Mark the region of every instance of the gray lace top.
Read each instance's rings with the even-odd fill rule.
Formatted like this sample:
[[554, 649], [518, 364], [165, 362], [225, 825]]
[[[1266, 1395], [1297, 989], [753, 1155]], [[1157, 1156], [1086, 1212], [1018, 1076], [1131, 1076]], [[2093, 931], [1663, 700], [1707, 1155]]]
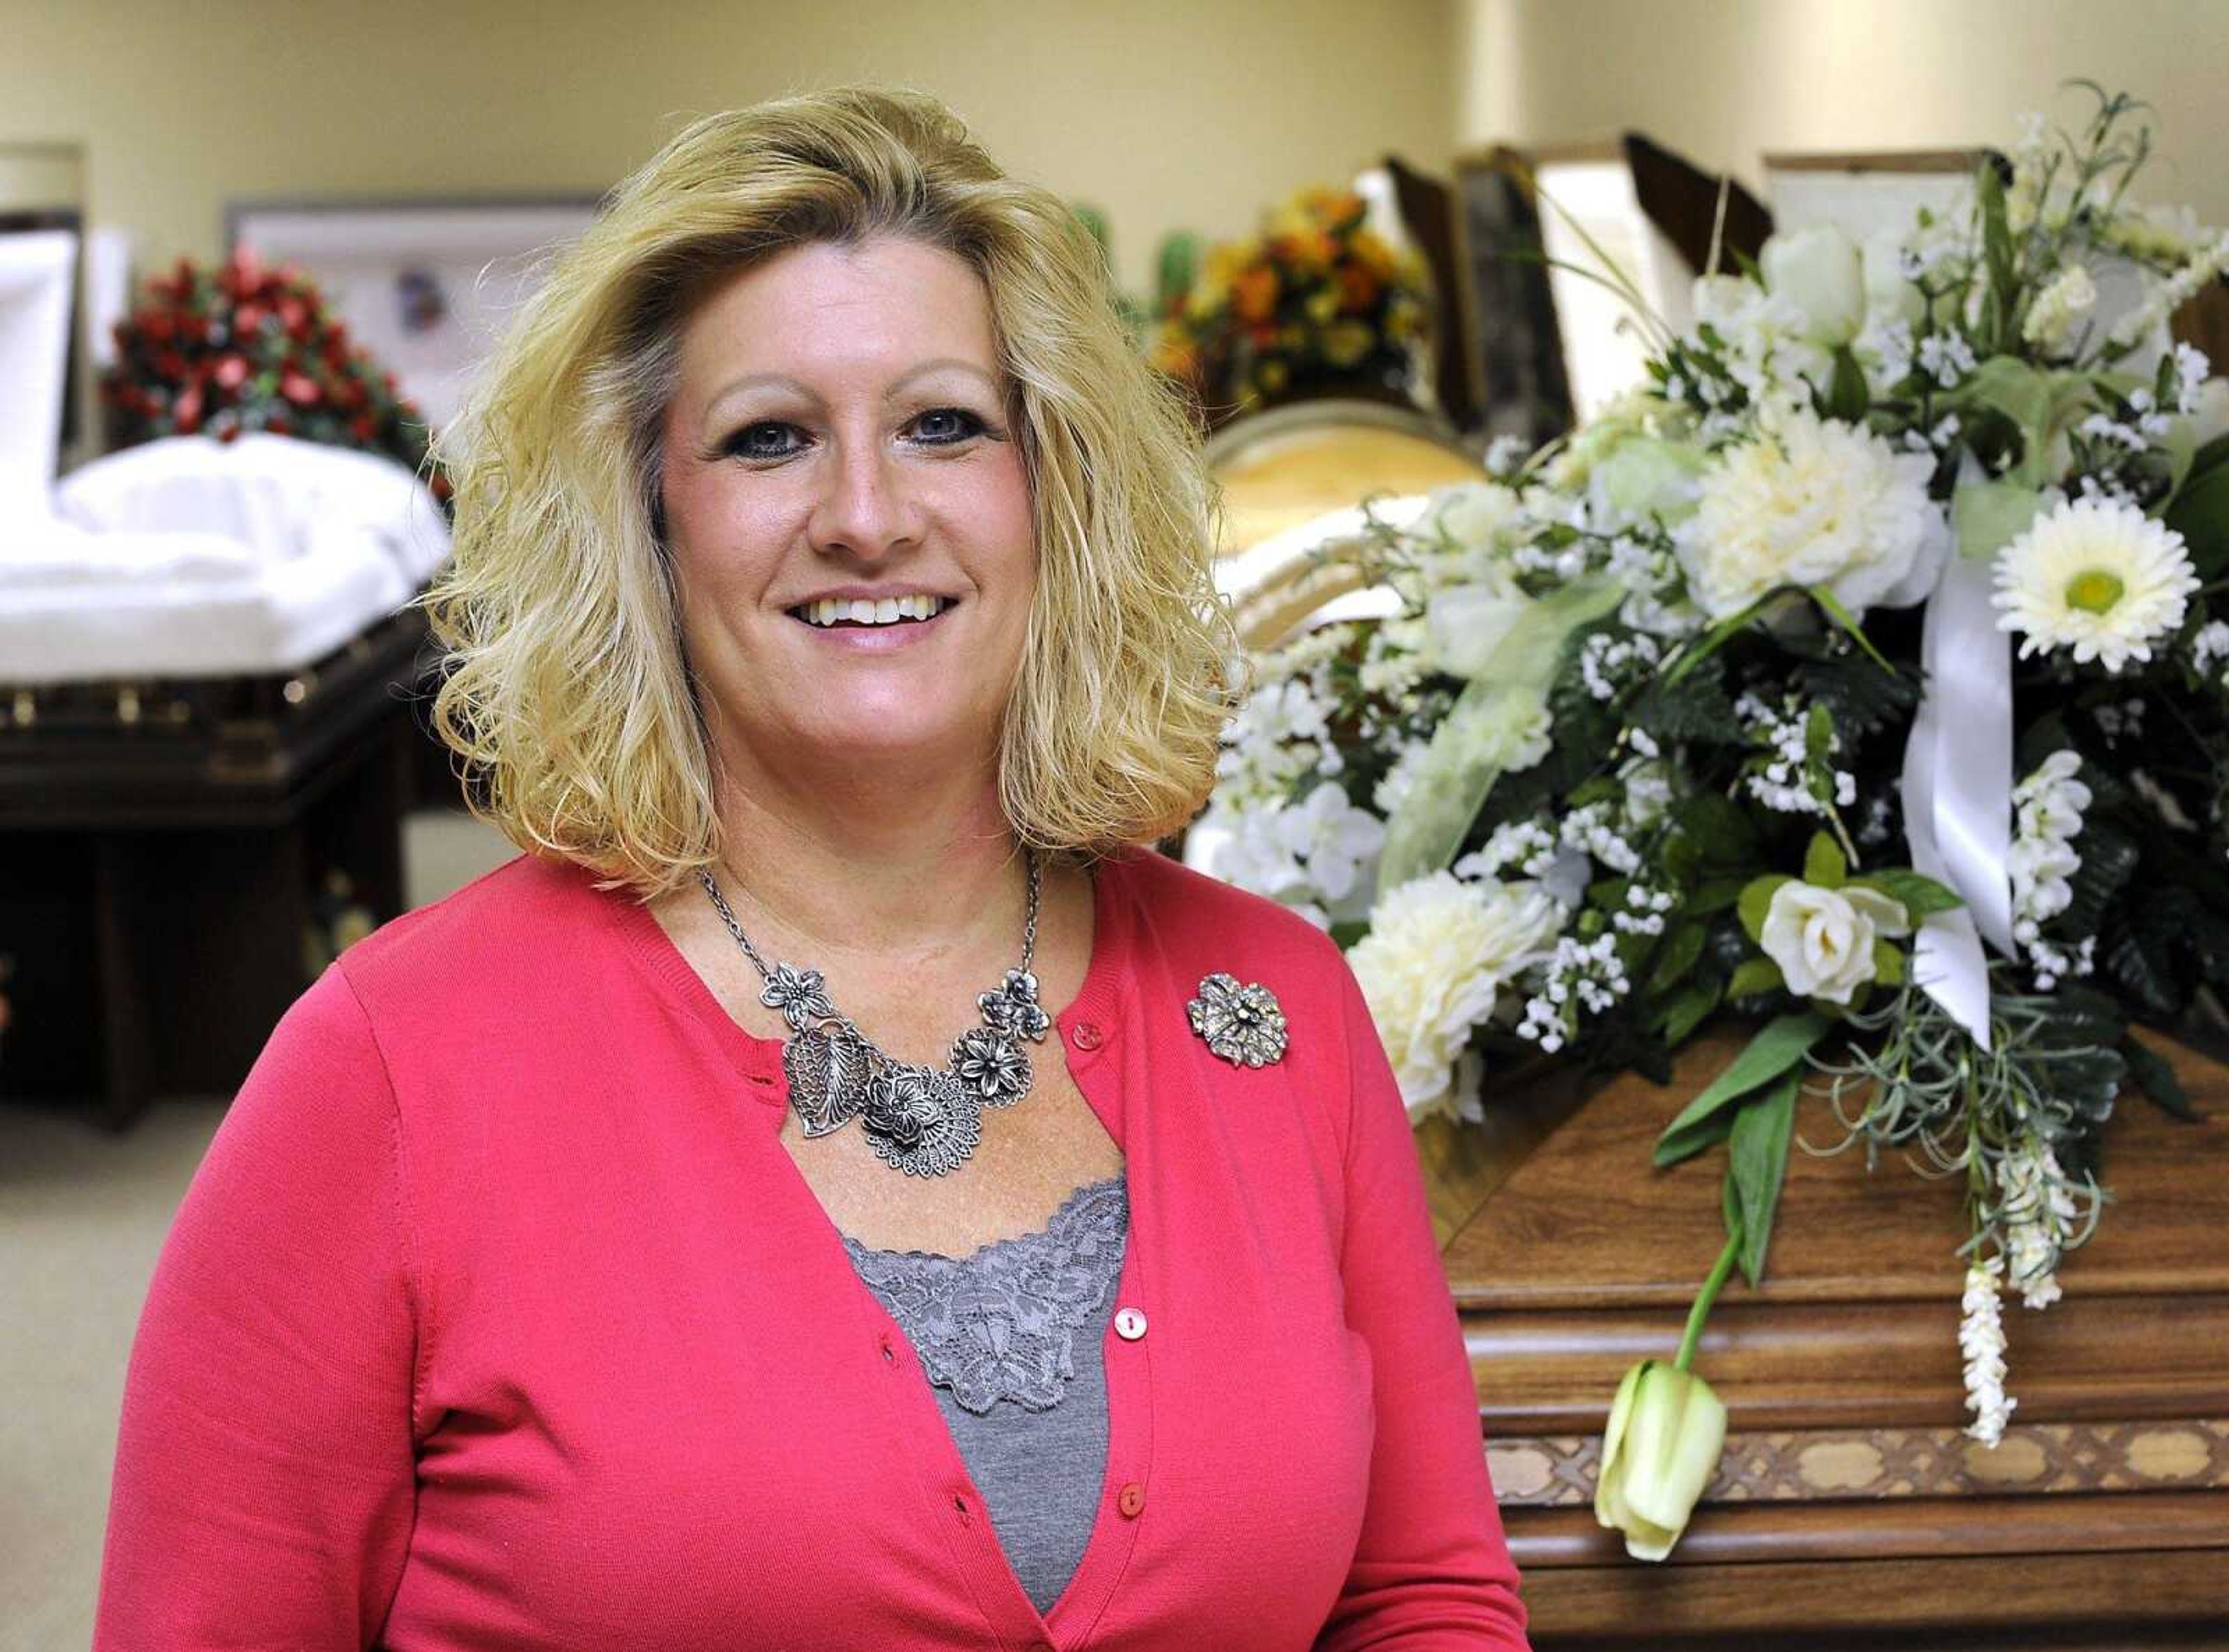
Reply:
[[854, 1267], [911, 1340], [1012, 1566], [1039, 1611], [1050, 1611], [1081, 1560], [1092, 1528], [1105, 1471], [1107, 1408], [1102, 1351], [1127, 1235], [1127, 1186], [1121, 1174], [1076, 1188], [1040, 1231], [992, 1242], [965, 1257], [871, 1249], [845, 1235]]

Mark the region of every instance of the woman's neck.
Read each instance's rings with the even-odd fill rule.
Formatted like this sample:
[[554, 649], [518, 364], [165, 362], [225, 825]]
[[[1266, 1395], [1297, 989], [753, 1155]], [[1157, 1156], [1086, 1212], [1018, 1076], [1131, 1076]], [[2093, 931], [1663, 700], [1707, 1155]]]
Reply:
[[781, 783], [765, 770], [721, 785], [717, 800], [723, 837], [721, 881], [747, 931], [771, 961], [777, 947], [813, 967], [842, 957], [932, 960], [983, 950], [1019, 953], [1027, 869], [999, 804], [994, 766], [973, 775], [915, 775], [904, 785], [887, 772], [819, 777], [811, 787]]

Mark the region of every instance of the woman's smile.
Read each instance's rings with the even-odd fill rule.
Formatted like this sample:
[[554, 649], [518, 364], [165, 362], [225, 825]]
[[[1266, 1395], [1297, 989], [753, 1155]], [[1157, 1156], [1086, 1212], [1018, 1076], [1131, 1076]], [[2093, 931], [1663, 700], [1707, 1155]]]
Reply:
[[857, 652], [886, 652], [915, 646], [941, 627], [960, 600], [915, 590], [897, 595], [878, 594], [833, 595], [807, 601], [787, 610], [789, 617], [812, 633], [818, 642]]

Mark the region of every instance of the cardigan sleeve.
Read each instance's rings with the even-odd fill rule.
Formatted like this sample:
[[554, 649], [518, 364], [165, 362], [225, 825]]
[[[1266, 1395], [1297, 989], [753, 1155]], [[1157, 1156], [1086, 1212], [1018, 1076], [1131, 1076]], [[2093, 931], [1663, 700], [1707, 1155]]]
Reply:
[[400, 1120], [371, 1028], [346, 978], [335, 965], [283, 1017], [224, 1117], [185, 1195], [159, 1257], [129, 1360], [93, 1642], [96, 1652], [164, 1652], [221, 1646], [263, 1652], [364, 1649], [378, 1636], [394, 1595], [414, 1516], [414, 1372], [417, 1330], [401, 1206]]
[[1346, 1219], [1341, 1263], [1348, 1324], [1365, 1338], [1371, 1356], [1376, 1429], [1367, 1501], [1359, 1541], [1345, 1585], [1316, 1642], [1316, 1652], [1359, 1652], [1364, 1648], [1429, 1652], [1526, 1648], [1526, 1619], [1485, 1460], [1474, 1381], [1430, 1222], [1421, 1166], [1397, 1083], [1359, 987], [1339, 959], [1352, 1108], [1345, 1159]]

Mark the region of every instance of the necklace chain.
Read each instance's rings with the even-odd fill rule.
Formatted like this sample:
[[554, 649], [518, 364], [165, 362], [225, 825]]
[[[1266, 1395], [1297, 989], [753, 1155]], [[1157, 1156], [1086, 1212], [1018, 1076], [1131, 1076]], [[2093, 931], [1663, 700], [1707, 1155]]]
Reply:
[[[702, 871], [699, 876], [714, 906], [731, 935], [766, 982], [774, 981], [776, 975], [751, 942], [710, 871]], [[1040, 910], [1042, 873], [1037, 857], [1025, 852], [1028, 872], [1026, 913], [1020, 971], [1026, 974], [1032, 964]], [[850, 1017], [839, 1014], [837, 1019], [877, 1055], [884, 1054], [863, 1034]]]
[[1052, 1022], [1040, 1004], [1032, 964], [1041, 904], [1042, 868], [1037, 855], [1025, 850], [1029, 890], [1021, 965], [978, 1000], [983, 1025], [960, 1035], [941, 1069], [900, 1062], [877, 1046], [828, 999], [820, 972], [767, 962], [748, 938], [708, 869], [699, 878], [726, 928], [766, 983], [760, 1001], [780, 1011], [792, 1031], [783, 1045], [783, 1067], [790, 1083], [790, 1101], [808, 1137], [826, 1134], [858, 1116], [878, 1158], [910, 1175], [943, 1175], [966, 1161], [979, 1140], [981, 1109], [1012, 1106], [1030, 1091], [1032, 1073], [1022, 1041], [1043, 1041]]

